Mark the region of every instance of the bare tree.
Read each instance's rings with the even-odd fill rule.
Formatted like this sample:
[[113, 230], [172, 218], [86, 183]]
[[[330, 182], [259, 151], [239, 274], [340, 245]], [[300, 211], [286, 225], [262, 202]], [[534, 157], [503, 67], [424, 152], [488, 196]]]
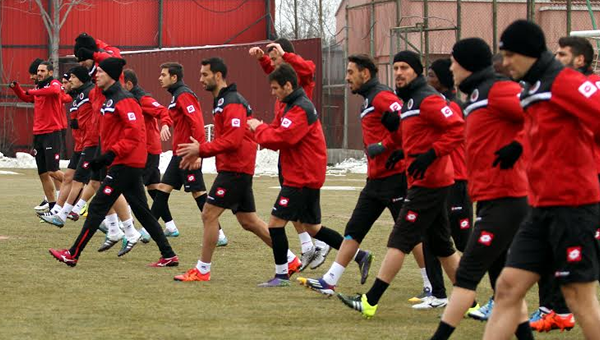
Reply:
[[320, 37], [325, 41], [329, 40], [334, 35], [335, 27], [335, 11], [341, 0], [306, 0], [302, 1], [292, 0], [278, 0], [277, 6], [276, 28], [279, 36], [291, 39], [302, 39]]

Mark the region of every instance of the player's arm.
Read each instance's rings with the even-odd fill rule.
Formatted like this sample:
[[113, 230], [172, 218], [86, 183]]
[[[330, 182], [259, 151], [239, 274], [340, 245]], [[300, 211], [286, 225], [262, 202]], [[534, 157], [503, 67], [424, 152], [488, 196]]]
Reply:
[[201, 143], [205, 142], [205, 137], [204, 122], [201, 109], [199, 103], [193, 95], [189, 93], [184, 93], [179, 95], [177, 99], [177, 106], [182, 110], [184, 118], [189, 125], [191, 129], [192, 137]]
[[566, 69], [558, 75], [553, 84], [551, 91], [552, 96], [551, 101], [555, 103], [566, 111], [566, 112], [575, 116], [582, 121], [584, 125], [592, 131], [596, 135], [600, 135], [600, 89], [583, 75], [575, 70]]
[[291, 52], [287, 52], [283, 54], [283, 60], [291, 66], [295, 70], [297, 74], [299, 79], [311, 81], [314, 79], [315, 72], [316, 68], [314, 63], [312, 61], [308, 61], [304, 59], [299, 55]]
[[[372, 104], [378, 112], [389, 112], [398, 115], [402, 108], [400, 101], [396, 95], [390, 92], [382, 91], [374, 98]], [[394, 132], [390, 132], [382, 142], [382, 145], [388, 150], [394, 150], [402, 148], [402, 135], [400, 127]]]
[[14, 81], [10, 86], [13, 91], [17, 96], [20, 99], [25, 102], [33, 103], [34, 101], [34, 96], [25, 92], [22, 88], [18, 82]]
[[199, 146], [199, 156], [204, 158], [213, 156], [236, 149], [242, 143], [247, 128], [246, 123], [246, 110], [244, 106], [236, 103], [226, 105], [222, 113], [222, 132], [219, 137], [210, 142], [204, 143]]
[[421, 105], [421, 116], [435, 126], [444, 131], [438, 140], [433, 143], [432, 148], [438, 158], [449, 154], [463, 142], [464, 138], [464, 121], [458, 113], [454, 112], [442, 97], [436, 96], [430, 96], [423, 101]]
[[63, 92], [61, 84], [57, 81], [51, 81], [50, 85], [49, 86], [44, 88], [38, 89], [29, 90], [28, 92], [30, 95], [37, 96], [51, 96], [60, 95], [62, 91]]
[[255, 133], [256, 141], [262, 146], [274, 150], [278, 150], [282, 148], [288, 148], [298, 143], [308, 132], [309, 128], [307, 116], [306, 112], [299, 106], [295, 106], [289, 110], [283, 119], [280, 126], [276, 128], [274, 128], [266, 124], [262, 124], [255, 128]]
[[140, 107], [134, 99], [125, 99], [118, 102], [115, 113], [119, 115], [123, 129], [123, 133], [119, 141], [110, 147], [108, 151], [112, 151], [118, 156], [124, 156], [133, 152], [135, 148], [139, 146], [142, 136], [144, 136], [143, 130], [144, 122], [142, 112]]

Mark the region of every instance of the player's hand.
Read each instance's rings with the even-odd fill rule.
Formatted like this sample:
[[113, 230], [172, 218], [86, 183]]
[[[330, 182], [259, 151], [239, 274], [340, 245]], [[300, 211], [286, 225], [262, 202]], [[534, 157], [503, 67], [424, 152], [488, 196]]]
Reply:
[[165, 125], [163, 125], [161, 129], [160, 134], [161, 141], [167, 141], [171, 138], [171, 134], [169, 126]]
[[258, 126], [262, 125], [263, 123], [264, 122], [257, 119], [253, 118], [249, 120], [248, 119], [247, 123], [250, 129], [254, 132]]
[[201, 168], [202, 164], [202, 159], [200, 158], [196, 158], [195, 161], [191, 162], [191, 164], [189, 168], [189, 170], [197, 170]]
[[196, 162], [197, 158], [197, 157], [192, 156], [188, 156], [186, 157], [182, 157], [182, 158], [180, 162], [179, 168], [186, 170], [192, 170], [192, 165]]
[[506, 145], [495, 152], [496, 157], [492, 165], [494, 167], [500, 165], [500, 169], [504, 170], [512, 168], [517, 161], [520, 157], [523, 151], [523, 147], [518, 141], [513, 141], [507, 145]]
[[12, 81], [9, 86], [11, 87], [9, 88], [15, 88], [17, 86], [18, 82], [16, 81]]
[[390, 155], [387, 160], [385, 164], [386, 169], [391, 170], [395, 167], [396, 163], [403, 159], [404, 159], [404, 155], [403, 150], [394, 150]]
[[250, 47], [249, 53], [250, 55], [255, 57], [257, 59], [261, 59], [264, 55], [265, 54], [263, 50], [259, 47], [252, 47], [251, 49]]
[[410, 165], [407, 170], [408, 174], [412, 176], [415, 179], [423, 179], [426, 171], [429, 166], [434, 162], [437, 156], [434, 149], [431, 149], [426, 152], [419, 154], [410, 154], [409, 157], [415, 157], [414, 161]]
[[183, 143], [178, 145], [177, 154], [182, 157], [196, 157], [196, 159], [199, 155], [199, 152], [200, 144], [197, 140], [190, 136], [190, 141], [191, 139], [192, 143]]
[[97, 171], [102, 168], [111, 164], [114, 160], [116, 156], [115, 152], [109, 151], [95, 158], [90, 161], [90, 166], [93, 170]]
[[279, 55], [279, 56], [284, 57], [282, 56], [286, 53], [283, 49], [279, 43], [271, 43], [267, 45], [267, 49], [269, 49], [272, 47], [276, 50]]
[[388, 111], [384, 112], [381, 118], [381, 122], [388, 131], [393, 132], [397, 131], [400, 125], [400, 116], [398, 112], [397, 111], [391, 112]]

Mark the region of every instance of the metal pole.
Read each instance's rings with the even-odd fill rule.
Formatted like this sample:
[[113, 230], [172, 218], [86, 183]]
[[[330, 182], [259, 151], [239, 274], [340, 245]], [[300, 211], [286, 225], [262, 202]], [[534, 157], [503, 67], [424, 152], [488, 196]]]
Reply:
[[270, 0], [265, 0], [265, 11], [267, 15], [265, 19], [266, 23], [266, 38], [267, 40], [271, 40], [272, 36], [271, 38], [271, 9]]
[[493, 40], [493, 44], [492, 49], [493, 47], [493, 53], [496, 53], [497, 51], [498, 28], [497, 25], [497, 0], [493, 0], [492, 3], [492, 10]]
[[462, 2], [461, 0], [457, 0], [457, 17], [456, 26], [457, 24], [456, 34], [457, 38], [456, 39], [457, 41], [461, 39], [461, 35], [462, 17]]
[[374, 30], [375, 16], [375, 5], [372, 1], [371, 9], [370, 22], [369, 28], [370, 26], [370, 53], [373, 58], [375, 58], [375, 34]]
[[323, 14], [323, 0], [319, 0], [319, 18], [320, 36], [322, 40], [324, 37], [324, 33]]
[[572, 15], [572, 4], [571, 0], [567, 0], [566, 4], [567, 8], [566, 7], [567, 25], [567, 36], [569, 36], [572, 28], [571, 13]]
[[160, 50], [163, 46], [163, 14], [164, 6], [163, 0], [159, 0], [158, 3], [158, 47]]
[[401, 16], [401, 0], [396, 0], [396, 25], [397, 27], [400, 26]]
[[425, 47], [424, 45], [425, 63], [425, 70], [427, 70], [429, 66], [429, 41], [428, 20], [428, 16], [429, 12], [428, 7], [428, 0], [424, 0], [423, 4], [424, 8], [423, 7], [424, 18], [423, 22], [425, 31], [424, 34], [424, 41]]
[[[344, 123], [343, 132], [343, 136], [342, 149], [348, 149], [348, 135], [349, 131], [348, 124], [348, 97], [349, 95], [348, 86], [344, 86], [344, 112], [343, 125]], [[349, 55], [349, 24], [348, 5], [346, 5], [345, 12], [345, 39], [344, 58], [344, 62], [346, 62]]]
[[294, 0], [294, 19], [295, 25], [294, 27], [295, 39], [299, 39], [298, 22], [298, 5], [297, 0]]

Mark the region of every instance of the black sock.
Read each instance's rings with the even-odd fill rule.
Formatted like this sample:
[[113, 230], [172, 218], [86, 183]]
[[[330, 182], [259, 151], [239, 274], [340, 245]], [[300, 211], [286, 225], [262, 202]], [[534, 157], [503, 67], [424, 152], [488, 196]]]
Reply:
[[387, 283], [383, 281], [378, 278], [377, 277], [373, 285], [370, 290], [366, 293], [367, 300], [370, 305], [373, 306], [377, 305], [379, 300], [389, 286], [389, 283]]
[[49, 206], [50, 211], [54, 206], [55, 206], [56, 202], [48, 202]]
[[200, 211], [203, 211], [203, 209], [207, 199], [207, 195], [206, 193], [200, 196], [195, 198], [195, 200]]
[[168, 222], [173, 220], [168, 204], [168, 201], [170, 194], [159, 190], [157, 190], [151, 210], [152, 213], [157, 219], [162, 218], [164, 222]]
[[274, 256], [275, 264], [278, 265], [283, 265], [287, 263], [288, 242], [284, 226], [279, 228], [269, 228], [269, 232], [271, 237], [272, 243], [272, 247]]
[[343, 241], [343, 236], [334, 230], [326, 227], [322, 225], [320, 229], [314, 237], [316, 239], [322, 241], [327, 244], [334, 249], [339, 250]]
[[518, 340], [532, 340], [534, 339], [532, 331], [530, 326], [529, 321], [522, 322], [524, 323], [519, 324], [515, 333], [516, 336]]
[[364, 257], [367, 253], [364, 251], [359, 249], [357, 254], [354, 260], [355, 261], [360, 264], [360, 263]]
[[156, 196], [158, 190], [156, 189], [148, 189], [148, 193], [150, 197], [154, 200]]
[[436, 331], [432, 338], [429, 340], [444, 340], [449, 339], [455, 328], [442, 321], [441, 320]]

